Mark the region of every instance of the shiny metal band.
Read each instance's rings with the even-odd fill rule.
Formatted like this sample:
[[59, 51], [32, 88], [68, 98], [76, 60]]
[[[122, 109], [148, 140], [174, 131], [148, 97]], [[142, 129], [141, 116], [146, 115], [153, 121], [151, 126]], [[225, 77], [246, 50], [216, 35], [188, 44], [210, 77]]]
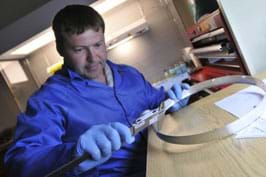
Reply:
[[[260, 115], [264, 112], [266, 103], [266, 97], [264, 93], [262, 96], [262, 101], [251, 111], [244, 116], [220, 128], [216, 128], [212, 130], [205, 132], [197, 134], [181, 136], [176, 136], [164, 134], [160, 132], [158, 126], [158, 122], [153, 125], [153, 129], [156, 133], [159, 138], [169, 143], [178, 144], [200, 144], [216, 140], [222, 139], [231, 135], [235, 134], [249, 125], [258, 119]], [[221, 77], [209, 80], [193, 85], [186, 93], [182, 98], [182, 99], [190, 96], [202, 90], [216, 86], [227, 84], [240, 83], [253, 85], [258, 87], [262, 89], [266, 94], [266, 86], [263, 81], [253, 77], [247, 76], [238, 75], [236, 76], [229, 76]]]

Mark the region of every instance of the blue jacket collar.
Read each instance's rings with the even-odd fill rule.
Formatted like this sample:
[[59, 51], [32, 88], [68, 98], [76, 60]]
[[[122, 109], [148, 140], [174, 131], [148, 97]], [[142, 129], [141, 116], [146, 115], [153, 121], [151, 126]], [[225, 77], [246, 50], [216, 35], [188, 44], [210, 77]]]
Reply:
[[[92, 84], [93, 85], [98, 85], [99, 83], [85, 78], [70, 68], [66, 65], [63, 65], [62, 69], [58, 71], [57, 70], [57, 74], [64, 76], [69, 82], [73, 83], [78, 80], [81, 81], [85, 81]], [[119, 85], [119, 84], [121, 81], [120, 75], [122, 70], [121, 69], [119, 66], [119, 65], [113, 63], [109, 60], [106, 61], [106, 62], [109, 66], [112, 71], [113, 75], [114, 83], [114, 85]]]

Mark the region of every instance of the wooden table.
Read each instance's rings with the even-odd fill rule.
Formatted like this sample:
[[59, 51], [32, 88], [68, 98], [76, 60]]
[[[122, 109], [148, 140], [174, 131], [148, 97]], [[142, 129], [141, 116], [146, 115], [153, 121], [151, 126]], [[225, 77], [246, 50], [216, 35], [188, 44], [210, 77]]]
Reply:
[[[220, 140], [205, 144], [191, 145], [177, 145], [164, 142], [159, 139], [151, 129], [149, 132], [149, 139], [147, 159], [147, 177], [266, 177], [266, 138], [237, 139], [233, 136]], [[234, 84], [234, 85], [224, 89], [200, 100], [188, 106], [172, 115], [168, 115], [163, 121], [162, 128], [162, 132], [181, 135], [194, 134], [212, 129], [218, 127], [220, 127], [226, 123], [230, 122], [236, 118], [229, 113], [214, 105], [213, 103], [246, 87], [246, 85]], [[266, 78], [266, 73], [256, 76], [260, 78]]]

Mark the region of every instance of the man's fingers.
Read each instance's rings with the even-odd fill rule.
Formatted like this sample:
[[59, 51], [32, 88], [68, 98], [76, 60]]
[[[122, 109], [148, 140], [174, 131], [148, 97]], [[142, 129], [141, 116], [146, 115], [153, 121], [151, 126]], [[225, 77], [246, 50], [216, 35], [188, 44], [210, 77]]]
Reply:
[[167, 91], [167, 93], [169, 97], [170, 98], [176, 100], [177, 99], [176, 95], [172, 89], [171, 89]]
[[95, 141], [101, 153], [101, 158], [108, 156], [112, 153], [112, 144], [110, 140], [108, 138], [104, 132], [102, 132], [98, 134], [95, 137]]
[[111, 126], [115, 129], [116, 129], [120, 136], [122, 143], [125, 142], [128, 144], [131, 144], [135, 139], [133, 135], [132, 137], [132, 135], [129, 128], [126, 126], [120, 123], [116, 122], [115, 123], [111, 123]]
[[[84, 152], [86, 152], [90, 154], [94, 160], [99, 160], [101, 157], [101, 152], [96, 143], [94, 139], [85, 137], [83, 138], [81, 138], [79, 144], [78, 142], [78, 146], [79, 146], [81, 147], [76, 149], [81, 150]], [[76, 152], [80, 155], [81, 155], [84, 153], [78, 152]]]
[[186, 83], [182, 83], [181, 86], [182, 89], [184, 89], [188, 90], [190, 87], [190, 85]]
[[180, 85], [178, 84], [174, 84], [173, 89], [173, 90], [175, 94], [177, 99], [180, 99], [182, 96], [182, 89]]
[[121, 145], [121, 139], [119, 134], [117, 130], [115, 129], [110, 125], [109, 125], [105, 128], [104, 132], [107, 137], [108, 138], [110, 142], [112, 147], [112, 151], [114, 151], [120, 149]]

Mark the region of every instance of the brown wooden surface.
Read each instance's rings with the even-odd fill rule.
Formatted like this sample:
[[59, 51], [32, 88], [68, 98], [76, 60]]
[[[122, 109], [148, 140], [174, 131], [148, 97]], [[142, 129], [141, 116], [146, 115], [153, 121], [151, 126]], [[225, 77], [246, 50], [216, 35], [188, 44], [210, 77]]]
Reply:
[[[266, 138], [257, 138], [237, 139], [233, 136], [229, 137], [225, 139], [204, 144], [196, 145], [177, 145], [166, 143], [160, 140], [150, 128], [149, 133], [149, 139], [147, 159], [147, 177], [266, 177]], [[192, 104], [172, 115], [167, 116], [162, 123], [162, 131], [166, 133], [181, 135], [185, 135], [197, 133], [209, 130], [223, 125], [235, 119], [231, 114], [217, 107], [213, 103], [248, 86], [246, 85], [234, 84], [234, 85], [220, 91], [202, 99]], [[266, 73], [264, 73], [257, 76], [261, 78], [266, 78]]]

